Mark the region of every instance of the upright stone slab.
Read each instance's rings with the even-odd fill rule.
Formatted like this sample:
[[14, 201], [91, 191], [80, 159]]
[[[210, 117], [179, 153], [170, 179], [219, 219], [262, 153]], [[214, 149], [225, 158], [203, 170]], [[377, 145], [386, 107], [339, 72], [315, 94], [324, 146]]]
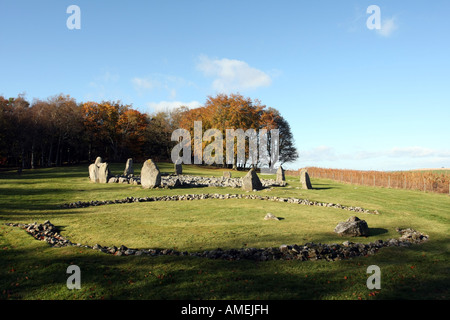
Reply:
[[127, 159], [126, 165], [123, 176], [128, 177], [134, 174], [133, 162], [132, 158], [128, 158], [130, 159]]
[[300, 180], [302, 187], [302, 189], [312, 189], [312, 187], [307, 169], [302, 169], [300, 175]]
[[175, 172], [176, 175], [181, 175], [182, 173], [182, 164], [178, 162], [174, 164]]
[[242, 179], [242, 189], [246, 191], [260, 190], [263, 189], [262, 183], [257, 175], [256, 171], [252, 168]]
[[281, 185], [285, 185], [285, 172], [281, 165], [277, 170], [276, 179], [276, 183], [280, 184]]
[[102, 159], [101, 157], [97, 157], [94, 164], [91, 164], [89, 167], [89, 173], [90, 181], [95, 183], [99, 183], [99, 170], [100, 166], [102, 163]]
[[224, 171], [223, 173], [223, 177], [225, 178], [229, 178], [228, 179], [232, 177], [231, 172], [229, 171]]
[[89, 166], [89, 178], [91, 182], [98, 183], [98, 168], [96, 164], [94, 163]]
[[141, 184], [144, 189], [148, 189], [158, 187], [161, 185], [161, 175], [159, 170], [156, 164], [150, 159], [145, 161], [141, 170]]
[[108, 163], [101, 163], [98, 169], [98, 183], [108, 183], [109, 179], [112, 176], [108, 167]]

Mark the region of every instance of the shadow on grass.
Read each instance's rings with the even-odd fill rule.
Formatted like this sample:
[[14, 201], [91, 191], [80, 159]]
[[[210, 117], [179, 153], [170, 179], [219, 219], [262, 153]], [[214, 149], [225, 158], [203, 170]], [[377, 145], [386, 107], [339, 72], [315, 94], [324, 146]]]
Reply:
[[388, 233], [388, 230], [383, 228], [369, 228], [369, 236], [375, 236], [383, 234]]

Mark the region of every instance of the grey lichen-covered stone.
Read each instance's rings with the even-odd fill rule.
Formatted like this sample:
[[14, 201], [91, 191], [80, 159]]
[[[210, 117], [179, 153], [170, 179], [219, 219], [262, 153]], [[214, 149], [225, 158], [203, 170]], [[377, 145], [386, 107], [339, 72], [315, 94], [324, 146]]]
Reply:
[[110, 171], [108, 167], [108, 163], [101, 163], [98, 169], [98, 182], [101, 183], [108, 183], [108, 181], [111, 176], [111, 175]]
[[126, 166], [123, 174], [126, 178], [127, 177], [134, 175], [133, 161], [132, 158], [128, 158], [130, 159], [127, 159]]
[[98, 183], [99, 178], [98, 175], [98, 168], [96, 164], [94, 163], [89, 166], [89, 178], [91, 182]]
[[307, 169], [302, 169], [300, 175], [300, 182], [302, 186], [302, 189], [312, 189], [312, 185], [311, 184], [309, 175], [307, 171]]
[[242, 178], [242, 189], [246, 191], [260, 190], [263, 189], [262, 183], [261, 182], [255, 170], [252, 168], [246, 175], [246, 176]]
[[141, 170], [141, 184], [144, 189], [148, 189], [158, 187], [161, 185], [161, 175], [159, 170], [156, 164], [150, 159], [149, 159], [145, 161]]
[[284, 185], [285, 183], [285, 172], [281, 165], [277, 171], [276, 178], [276, 182], [279, 184]]
[[91, 182], [98, 183], [108, 183], [108, 181], [111, 175], [108, 168], [108, 164], [102, 162], [102, 158], [101, 157], [97, 157], [94, 163], [89, 166], [89, 177]]
[[279, 220], [276, 216], [271, 213], [267, 213], [265, 217], [264, 216], [264, 220], [277, 220], [277, 221]]
[[174, 164], [175, 172], [176, 175], [181, 175], [182, 173], [182, 166], [181, 162], [178, 162]]
[[347, 221], [341, 222], [335, 227], [334, 231], [340, 235], [341, 236], [353, 236], [351, 237], [360, 236], [368, 236], [369, 232], [369, 228], [365, 220], [361, 220], [357, 217], [355, 216], [351, 216]]

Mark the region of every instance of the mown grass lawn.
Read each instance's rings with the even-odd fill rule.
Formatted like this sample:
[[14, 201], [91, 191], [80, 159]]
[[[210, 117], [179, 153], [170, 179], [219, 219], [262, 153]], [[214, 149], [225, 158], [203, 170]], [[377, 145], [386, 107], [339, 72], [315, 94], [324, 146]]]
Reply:
[[[304, 198], [311, 200], [357, 206], [379, 211], [380, 215], [359, 214], [360, 218], [366, 220], [371, 230], [370, 237], [358, 239], [342, 238], [332, 232], [337, 223], [346, 220], [352, 213], [342, 210], [257, 200], [238, 199], [135, 203], [73, 209], [60, 209], [59, 205], [68, 202], [95, 200], [111, 200], [129, 197], [203, 193], [243, 193], [241, 189], [221, 188], [166, 189], [145, 190], [138, 186], [119, 184], [93, 184], [88, 181], [88, 171], [86, 165], [72, 167], [26, 170], [20, 176], [15, 172], [0, 172], [0, 299], [445, 299], [449, 299], [449, 229], [450, 197], [446, 195], [403, 190], [355, 186], [326, 180], [312, 179], [314, 190], [300, 190], [298, 178], [287, 176], [288, 186], [256, 192], [265, 195]], [[429, 242], [407, 248], [384, 248], [373, 256], [333, 262], [319, 261], [271, 261], [265, 262], [213, 260], [191, 257], [111, 256], [89, 249], [76, 247], [54, 248], [29, 236], [24, 230], [7, 226], [6, 222], [41, 223], [48, 219], [61, 230], [61, 234], [75, 243], [125, 246], [133, 248], [175, 248], [179, 250], [194, 251], [248, 247], [277, 247], [283, 244], [302, 244], [307, 242], [340, 243], [346, 240], [364, 242], [398, 237], [395, 227], [411, 227], [430, 236]], [[82, 276], [82, 290], [67, 290], [67, 267], [71, 264], [79, 265]], [[368, 265], [378, 265], [382, 271], [381, 290], [369, 290], [366, 286]], [[184, 174], [222, 176], [223, 169], [183, 166]], [[269, 212], [285, 219], [278, 221], [264, 221], [263, 217]], [[173, 172], [173, 164], [158, 164], [162, 172]], [[112, 173], [120, 174], [125, 166], [121, 164], [112, 164]], [[243, 176], [245, 172], [233, 172], [233, 177]], [[140, 164], [135, 164], [135, 173], [139, 174]], [[274, 176], [259, 176], [266, 179]]]

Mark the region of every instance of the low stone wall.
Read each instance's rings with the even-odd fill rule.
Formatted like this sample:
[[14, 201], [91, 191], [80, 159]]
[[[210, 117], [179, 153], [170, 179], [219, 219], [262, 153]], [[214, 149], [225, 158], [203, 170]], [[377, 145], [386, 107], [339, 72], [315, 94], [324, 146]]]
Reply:
[[[196, 176], [188, 175], [162, 175], [160, 188], [189, 187], [221, 187], [242, 188], [242, 178], [211, 177]], [[120, 183], [136, 185], [141, 185], [141, 180], [140, 176], [116, 176], [109, 178], [109, 183]], [[265, 188], [284, 185], [273, 179], [260, 179], [263, 187]]]
[[351, 258], [361, 256], [373, 255], [380, 249], [384, 247], [400, 246], [406, 247], [427, 241], [429, 237], [412, 229], [397, 229], [401, 236], [397, 239], [390, 239], [385, 241], [379, 240], [368, 244], [356, 243], [346, 241], [341, 244], [333, 244], [307, 243], [303, 245], [282, 245], [279, 247], [263, 248], [259, 249], [255, 248], [247, 248], [223, 250], [219, 248], [215, 250], [196, 252], [179, 251], [171, 249], [130, 249], [123, 245], [119, 247], [108, 247], [97, 244], [93, 246], [72, 243], [71, 241], [66, 239], [59, 234], [56, 227], [47, 220], [42, 224], [34, 223], [30, 224], [10, 223], [6, 223], [7, 226], [19, 227], [25, 230], [35, 238], [41, 241], [45, 241], [54, 247], [61, 247], [70, 246], [83, 247], [118, 256], [137, 256], [141, 255], [154, 256], [170, 255], [171, 256], [188, 256], [214, 259], [237, 260], [246, 259], [258, 261], [279, 260], [322, 260], [333, 261]]
[[169, 201], [186, 201], [210, 199], [242, 199], [261, 200], [281, 202], [291, 203], [303, 205], [325, 207], [346, 210], [357, 213], [376, 214], [380, 213], [376, 210], [370, 210], [355, 206], [346, 206], [338, 204], [313, 201], [303, 199], [288, 197], [266, 196], [251, 194], [187, 194], [185, 195], [159, 196], [157, 197], [129, 197], [122, 199], [110, 200], [100, 201], [102, 200], [86, 201], [84, 202], [80, 201], [61, 205], [60, 208], [66, 209], [75, 208], [80, 208], [94, 206], [140, 202]]

